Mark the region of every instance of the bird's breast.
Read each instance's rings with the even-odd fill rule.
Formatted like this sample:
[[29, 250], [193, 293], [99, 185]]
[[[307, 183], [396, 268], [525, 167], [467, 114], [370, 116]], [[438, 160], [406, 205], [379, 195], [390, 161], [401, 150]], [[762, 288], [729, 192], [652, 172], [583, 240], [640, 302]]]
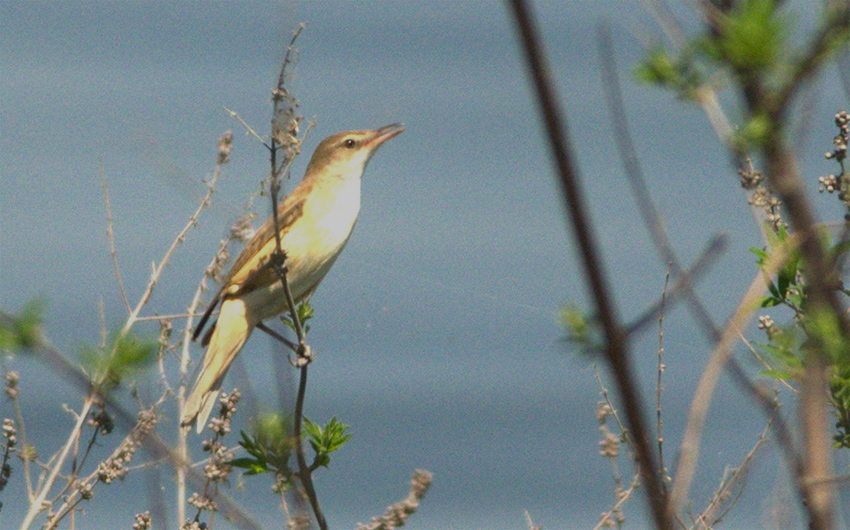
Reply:
[[[283, 236], [281, 244], [286, 253], [287, 278], [294, 300], [298, 302], [311, 292], [325, 276], [344, 247], [352, 231], [358, 216], [360, 207], [360, 182], [357, 178], [355, 182], [332, 186], [323, 186], [315, 188], [305, 203], [302, 215]], [[255, 316], [261, 320], [285, 311], [285, 299], [282, 295], [280, 281], [273, 284], [258, 292], [247, 295], [246, 302], [256, 308]], [[251, 303], [255, 297], [257, 303]]]

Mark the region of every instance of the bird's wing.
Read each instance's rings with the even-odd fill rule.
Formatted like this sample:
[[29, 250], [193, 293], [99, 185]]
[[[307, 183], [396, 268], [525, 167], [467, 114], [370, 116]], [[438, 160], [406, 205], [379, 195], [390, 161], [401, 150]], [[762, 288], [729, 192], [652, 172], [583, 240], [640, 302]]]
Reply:
[[[227, 275], [222, 282], [222, 287], [211, 301], [193, 334], [193, 340], [197, 340], [215, 308], [224, 296], [258, 288], [272, 283], [277, 280], [277, 275], [270, 269], [261, 271], [276, 247], [276, 241], [274, 235], [274, 216], [268, 218], [240, 253]], [[278, 206], [278, 221], [282, 239], [294, 222], [302, 216], [306, 198], [312, 186], [303, 181]]]

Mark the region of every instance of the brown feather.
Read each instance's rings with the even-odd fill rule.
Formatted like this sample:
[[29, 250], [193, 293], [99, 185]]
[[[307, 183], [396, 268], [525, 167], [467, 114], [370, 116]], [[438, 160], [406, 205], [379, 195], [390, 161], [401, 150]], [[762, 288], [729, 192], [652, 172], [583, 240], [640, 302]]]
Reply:
[[[226, 293], [247, 292], [274, 283], [279, 277], [270, 269], [258, 272], [267, 262], [276, 246], [274, 235], [274, 217], [270, 216], [240, 253], [224, 280], [221, 288], [211, 301], [193, 333], [192, 340], [197, 340], [215, 308]], [[278, 205], [278, 221], [281, 228], [281, 239], [296, 220], [302, 216], [304, 204], [307, 195], [312, 188], [310, 183], [303, 182]], [[215, 323], [204, 336], [202, 344], [208, 345]]]

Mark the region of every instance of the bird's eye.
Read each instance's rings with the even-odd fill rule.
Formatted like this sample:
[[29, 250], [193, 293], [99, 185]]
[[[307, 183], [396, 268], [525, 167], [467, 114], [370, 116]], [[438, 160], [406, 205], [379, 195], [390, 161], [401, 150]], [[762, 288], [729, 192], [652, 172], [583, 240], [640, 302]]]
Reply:
[[346, 139], [343, 144], [347, 148], [353, 148], [356, 144], [355, 140], [353, 139]]

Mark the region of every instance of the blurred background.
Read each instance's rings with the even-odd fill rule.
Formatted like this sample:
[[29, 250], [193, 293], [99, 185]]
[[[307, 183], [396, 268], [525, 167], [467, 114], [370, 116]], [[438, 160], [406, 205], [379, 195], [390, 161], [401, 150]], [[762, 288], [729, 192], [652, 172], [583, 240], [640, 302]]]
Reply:
[[[206, 265], [269, 169], [265, 149], [223, 110], [233, 110], [262, 134], [268, 134], [270, 98], [286, 45], [298, 23], [306, 22], [290, 84], [306, 119], [317, 119], [293, 172], [299, 179], [316, 143], [334, 132], [405, 122], [407, 131], [381, 148], [364, 175], [362, 215], [345, 251], [312, 300], [317, 313], [309, 340], [318, 355], [311, 372], [305, 415], [322, 424], [334, 415], [350, 426], [353, 438], [316, 477], [318, 494], [332, 528], [352, 528], [404, 497], [414, 468], [431, 470], [435, 480], [410, 529], [515, 529], [527, 527], [524, 510], [543, 528], [590, 528], [614, 501], [610, 464], [598, 455], [599, 432], [595, 412], [601, 394], [591, 359], [579, 356], [564, 342], [558, 312], [570, 300], [584, 307], [586, 297], [512, 22], [501, 1], [372, 2], [0, 2], [0, 308], [15, 312], [36, 295], [48, 300], [46, 330], [51, 341], [70, 356], [101, 339], [100, 303], [109, 329], [120, 328], [126, 316], [109, 257], [101, 172], [109, 185], [118, 257], [131, 304], [139, 298], [152, 270], [194, 210], [214, 165], [217, 139], [228, 129], [234, 131], [234, 149], [210, 208], [176, 253], [144, 314], [171, 314], [184, 312]], [[667, 267], [656, 255], [631, 197], [613, 141], [610, 112], [603, 99], [595, 32], [599, 23], [610, 23], [627, 109], [627, 118], [649, 185], [681, 261], [690, 265], [712, 236], [726, 235], [729, 247], [697, 289], [718, 324], [727, 318], [756, 272], [750, 248], [762, 243], [734, 169], [701, 111], [632, 81], [632, 69], [662, 34], [641, 1], [535, 1], [534, 6], [564, 108], [587, 199], [622, 317], [632, 319], [661, 295]], [[738, 464], [764, 429], [765, 420], [734, 386], [724, 380], [714, 400], [692, 497], [695, 513], [704, 507], [726, 468]], [[694, 387], [711, 347], [684, 309], [676, 308], [665, 318], [664, 435], [668, 466], [672, 463]], [[10, 366], [19, 371], [28, 429], [42, 457], [56, 451], [73, 422], [60, 403], [78, 404], [78, 394], [33, 358], [17, 357]], [[836, 133], [831, 117], [846, 104], [835, 70], [808, 90], [808, 133], [800, 140], [803, 167], [823, 220], [841, 217], [837, 200], [816, 196], [817, 177], [835, 169], [823, 156]], [[769, 445], [758, 456], [742, 498], [726, 520], [729, 528], [771, 527], [789, 496], [785, 471]], [[97, 498], [76, 521], [81, 528], [130, 527], [133, 514], [148, 509], [151, 484], [141, 473], [97, 493], [122, 502], [110, 505]], [[250, 387], [256, 399], [242, 401], [245, 413], [276, 399], [270, 364], [279, 349], [256, 333], [224, 386]], [[282, 515], [265, 479], [254, 477], [230, 490], [265, 526], [280, 527]], [[633, 353], [649, 411], [654, 402], [658, 336], [655, 324], [635, 338]], [[25, 489], [16, 475], [1, 497], [0, 526], [19, 525]], [[805, 30], [815, 23], [812, 4], [789, 1], [798, 28]], [[636, 527], [646, 518], [642, 500], [629, 501], [625, 517]], [[692, 30], [699, 22], [688, 4], [673, 9]], [[170, 517], [174, 517], [170, 472], [161, 472]], [[173, 404], [159, 426], [166, 434], [176, 428]], [[157, 395], [156, 374], [152, 372], [142, 394]], [[258, 202], [259, 219], [266, 218], [268, 205]], [[152, 322], [136, 331], [157, 335]]]

